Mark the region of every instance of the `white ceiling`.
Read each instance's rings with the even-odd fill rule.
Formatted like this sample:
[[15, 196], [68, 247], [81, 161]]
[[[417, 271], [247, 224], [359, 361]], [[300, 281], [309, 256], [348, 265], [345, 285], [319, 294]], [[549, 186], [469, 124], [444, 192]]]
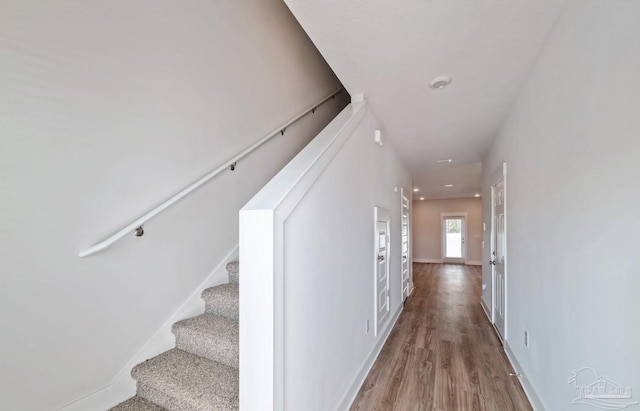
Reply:
[[[391, 136], [413, 176], [414, 185], [421, 189], [413, 198], [451, 198], [472, 196], [481, 190], [481, 161], [526, 76], [534, 63], [545, 38], [563, 7], [565, 0], [407, 0], [400, 2], [385, 0], [321, 0], [285, 0], [295, 16], [350, 93], [364, 95], [383, 127], [383, 132]], [[450, 76], [453, 80], [449, 87], [434, 91], [428, 87], [429, 80], [442, 75]], [[436, 159], [453, 159], [452, 164], [437, 164]], [[454, 188], [444, 188], [444, 184], [454, 184]]]

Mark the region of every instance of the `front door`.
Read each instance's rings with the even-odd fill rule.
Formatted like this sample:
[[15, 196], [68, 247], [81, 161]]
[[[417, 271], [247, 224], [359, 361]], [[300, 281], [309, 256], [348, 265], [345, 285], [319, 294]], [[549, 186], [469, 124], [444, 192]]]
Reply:
[[443, 240], [442, 244], [443, 252], [443, 261], [446, 263], [465, 263], [465, 216], [443, 216], [442, 219]]
[[490, 263], [493, 267], [494, 289], [494, 325], [503, 340], [505, 336], [506, 300], [506, 279], [505, 275], [506, 245], [505, 206], [505, 197], [504, 180], [500, 180], [496, 185], [492, 186], [492, 230], [493, 234], [492, 242], [491, 259]]

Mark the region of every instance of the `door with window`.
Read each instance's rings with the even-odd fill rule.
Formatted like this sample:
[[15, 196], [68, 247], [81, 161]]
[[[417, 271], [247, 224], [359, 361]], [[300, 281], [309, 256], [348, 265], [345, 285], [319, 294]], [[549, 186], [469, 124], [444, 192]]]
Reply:
[[465, 234], [466, 228], [466, 213], [454, 213], [456, 214], [442, 213], [442, 248], [443, 262], [448, 263], [465, 263], [466, 259]]

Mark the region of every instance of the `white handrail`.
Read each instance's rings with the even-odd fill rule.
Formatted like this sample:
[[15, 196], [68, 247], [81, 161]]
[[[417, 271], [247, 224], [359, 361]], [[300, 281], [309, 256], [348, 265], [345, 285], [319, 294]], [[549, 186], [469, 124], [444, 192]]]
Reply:
[[236, 162], [244, 157], [280, 133], [284, 134], [286, 128], [311, 112], [314, 112], [316, 108], [339, 93], [344, 87], [340, 87], [280, 127], [265, 136], [250, 146], [202, 177], [140, 217], [113, 234], [104, 240], [94, 245], [79, 253], [79, 257], [86, 257], [104, 250], [120, 239], [129, 234], [134, 233], [136, 229], [163, 211], [203, 185], [229, 167], [234, 167]]

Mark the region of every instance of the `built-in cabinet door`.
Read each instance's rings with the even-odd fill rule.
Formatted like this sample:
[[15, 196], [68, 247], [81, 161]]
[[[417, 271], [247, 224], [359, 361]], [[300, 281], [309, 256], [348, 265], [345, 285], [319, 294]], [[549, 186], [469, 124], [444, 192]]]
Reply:
[[390, 314], [389, 266], [390, 244], [390, 238], [389, 234], [390, 228], [390, 213], [386, 210], [375, 207], [375, 214], [375, 287], [375, 334], [378, 335], [382, 329]]
[[379, 326], [385, 321], [390, 312], [389, 303], [389, 281], [388, 258], [388, 243], [387, 222], [378, 222], [377, 225], [378, 243], [377, 262], [377, 322]]

